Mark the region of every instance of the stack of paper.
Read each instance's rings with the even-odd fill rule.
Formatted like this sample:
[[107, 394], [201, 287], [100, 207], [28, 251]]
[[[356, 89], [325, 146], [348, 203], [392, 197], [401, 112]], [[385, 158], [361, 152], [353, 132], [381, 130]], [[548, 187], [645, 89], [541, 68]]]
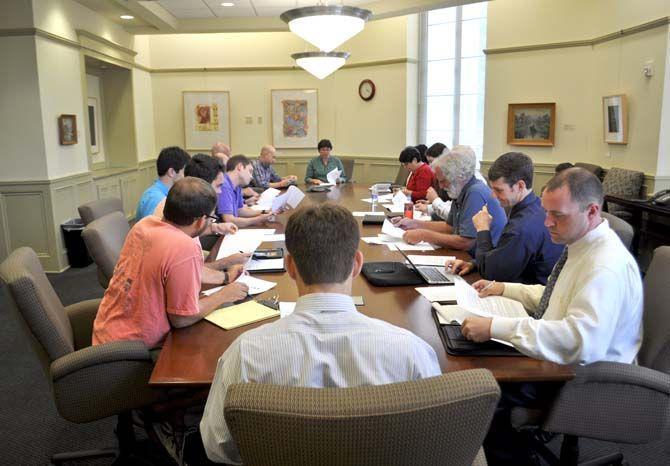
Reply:
[[273, 188], [269, 188], [262, 192], [256, 204], [251, 208], [259, 211], [266, 210], [270, 210], [272, 206], [273, 199], [280, 194], [280, 190]]
[[218, 309], [205, 317], [206, 320], [226, 330], [232, 329], [270, 318], [279, 316], [281, 312], [261, 304], [255, 301], [248, 301], [241, 304]]
[[287, 191], [287, 192], [282, 195], [273, 197], [271, 206], [272, 212], [277, 212], [281, 210], [284, 210], [287, 206], [294, 209], [297, 207], [305, 196], [305, 195], [300, 189], [295, 186], [290, 186]]

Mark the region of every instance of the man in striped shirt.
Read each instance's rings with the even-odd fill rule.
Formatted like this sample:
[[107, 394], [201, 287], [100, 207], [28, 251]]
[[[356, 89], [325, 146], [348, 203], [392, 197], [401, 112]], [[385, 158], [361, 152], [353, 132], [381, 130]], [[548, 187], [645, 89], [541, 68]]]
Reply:
[[289, 218], [285, 234], [288, 253], [286, 260], [287, 272], [297, 285], [299, 296], [293, 313], [279, 320], [248, 331], [236, 339], [219, 360], [200, 427], [204, 447], [210, 461], [240, 464], [241, 460], [223, 415], [224, 400], [229, 386], [236, 383], [249, 382], [308, 387], [349, 387], [384, 384], [435, 376], [441, 373], [435, 352], [426, 342], [410, 332], [379, 320], [367, 317], [357, 311], [351, 297], [352, 280], [359, 274], [363, 263], [363, 255], [358, 249], [360, 233], [357, 223], [350, 212], [339, 205], [323, 204], [300, 209]]

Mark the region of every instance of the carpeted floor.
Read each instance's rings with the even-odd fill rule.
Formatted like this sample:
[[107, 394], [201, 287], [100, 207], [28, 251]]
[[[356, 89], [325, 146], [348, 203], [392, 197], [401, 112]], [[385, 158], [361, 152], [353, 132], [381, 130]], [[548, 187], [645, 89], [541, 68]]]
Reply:
[[[116, 420], [111, 418], [83, 425], [74, 424], [61, 419], [56, 411], [47, 382], [37, 359], [25, 338], [14, 315], [9, 310], [5, 287], [0, 285], [0, 367], [3, 375], [0, 379], [0, 430], [2, 441], [0, 451], [0, 465], [48, 465], [50, 456], [59, 452], [113, 446], [115, 442], [113, 431]], [[65, 306], [85, 299], [101, 297], [104, 292], [97, 281], [95, 264], [82, 269], [70, 269], [60, 274], [52, 274], [49, 278]], [[630, 465], [658, 466], [670, 464], [670, 445], [665, 445], [661, 442], [640, 446], [619, 445], [602, 442], [584, 441], [582, 447], [584, 458], [607, 452], [622, 451]], [[139, 445], [138, 457], [142, 459], [142, 464], [171, 464], [170, 460], [159, 452], [148, 441]], [[80, 462], [72, 464], [108, 465], [112, 461], [103, 459], [96, 461]], [[558, 449], [558, 439], [551, 446]]]

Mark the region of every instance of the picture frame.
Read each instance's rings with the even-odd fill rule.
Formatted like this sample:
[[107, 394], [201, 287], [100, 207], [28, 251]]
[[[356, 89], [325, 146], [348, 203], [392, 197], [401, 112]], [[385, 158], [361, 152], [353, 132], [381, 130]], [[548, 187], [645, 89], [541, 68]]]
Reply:
[[72, 114], [61, 114], [58, 118], [59, 139], [60, 145], [72, 145], [77, 144], [78, 141], [77, 132], [76, 115]]
[[316, 148], [318, 141], [318, 89], [275, 89], [271, 91], [272, 113], [272, 123], [273, 145], [277, 148]]
[[622, 94], [606, 96], [602, 98], [603, 106], [603, 121], [604, 141], [609, 144], [627, 144], [628, 134], [628, 108], [626, 95]]
[[183, 91], [184, 134], [185, 146], [186, 150], [196, 150], [209, 151], [216, 142], [222, 142], [231, 146], [230, 113], [230, 91], [216, 91]]
[[543, 103], [520, 103], [508, 104], [507, 140], [507, 144], [511, 145], [530, 146], [554, 146], [556, 111], [556, 103], [550, 102]]
[[99, 116], [98, 100], [94, 97], [88, 97], [87, 102], [88, 125], [89, 133], [89, 149], [91, 154], [98, 154], [100, 151], [100, 147], [101, 143], [100, 138], [101, 136], [99, 124], [100, 119]]

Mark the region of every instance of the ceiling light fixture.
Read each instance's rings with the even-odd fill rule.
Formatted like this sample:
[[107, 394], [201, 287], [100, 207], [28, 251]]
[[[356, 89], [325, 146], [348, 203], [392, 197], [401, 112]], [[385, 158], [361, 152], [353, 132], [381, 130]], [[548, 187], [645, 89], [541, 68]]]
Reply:
[[124, 20], [130, 20], [134, 19], [134, 16], [125, 14], [124, 15], [120, 15], [120, 18]]
[[304, 69], [319, 79], [323, 79], [344, 65], [346, 60], [351, 55], [347, 52], [304, 52], [292, 54], [291, 57], [296, 61], [297, 65]]
[[297, 35], [315, 46], [322, 51], [330, 52], [349, 39], [363, 30], [365, 23], [373, 15], [370, 10], [347, 6], [337, 5], [332, 6], [319, 5], [315, 6], [299, 8], [288, 10], [279, 17], [289, 25], [289, 29]]
[[232, 2], [224, 2], [220, 4], [222, 5], [220, 6], [227, 7], [232, 7], [236, 5]]

